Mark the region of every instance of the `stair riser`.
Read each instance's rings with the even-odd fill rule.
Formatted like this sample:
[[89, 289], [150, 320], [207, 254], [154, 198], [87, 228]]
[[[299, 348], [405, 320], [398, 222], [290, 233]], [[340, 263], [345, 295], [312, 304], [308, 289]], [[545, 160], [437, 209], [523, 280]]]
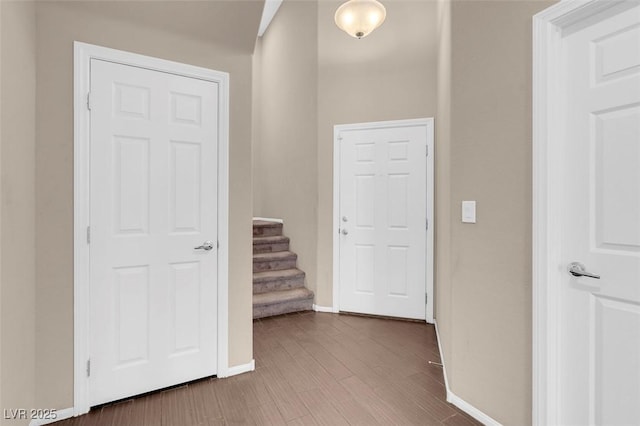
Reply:
[[280, 243], [264, 244], [253, 244], [253, 254], [264, 253], [276, 252], [285, 251], [289, 251], [289, 242], [278, 242]]
[[304, 287], [304, 276], [301, 276], [288, 279], [275, 279], [267, 281], [256, 283], [253, 284], [253, 293], [256, 294], [265, 293], [273, 291], [287, 290], [295, 288], [299, 288]]
[[264, 227], [260, 226], [262, 227], [254, 227], [253, 230], [253, 236], [256, 237], [279, 236], [283, 235], [282, 234], [282, 226], [270, 226]]
[[307, 299], [294, 300], [282, 303], [278, 303], [264, 306], [253, 307], [253, 318], [255, 319], [284, 314], [287, 313], [312, 310], [313, 299], [312, 297]]
[[253, 273], [257, 272], [272, 271], [279, 270], [292, 269], [296, 267], [296, 257], [291, 259], [287, 259], [268, 261], [259, 262], [254, 260], [253, 265]]

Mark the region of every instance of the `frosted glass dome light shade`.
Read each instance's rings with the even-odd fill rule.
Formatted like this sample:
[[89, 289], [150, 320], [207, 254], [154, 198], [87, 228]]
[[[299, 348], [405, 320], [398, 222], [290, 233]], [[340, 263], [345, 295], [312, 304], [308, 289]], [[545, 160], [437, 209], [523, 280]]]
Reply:
[[351, 36], [359, 39], [365, 37], [382, 24], [386, 17], [386, 10], [384, 6], [376, 0], [349, 0], [341, 5], [336, 11], [335, 16], [335, 22], [337, 26]]

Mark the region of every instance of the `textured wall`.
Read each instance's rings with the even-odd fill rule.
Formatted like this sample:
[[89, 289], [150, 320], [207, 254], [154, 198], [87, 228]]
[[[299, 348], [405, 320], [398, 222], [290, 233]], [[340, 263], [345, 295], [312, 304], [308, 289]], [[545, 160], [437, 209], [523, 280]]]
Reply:
[[316, 247], [317, 199], [316, 129], [317, 105], [317, 42], [316, 3], [285, 0], [281, 6], [267, 31], [259, 41], [254, 56], [254, 72], [256, 84], [254, 90], [255, 124], [254, 153], [254, 216], [284, 219], [284, 234], [291, 238], [291, 250], [298, 254], [298, 267], [306, 272], [306, 282], [309, 289], [316, 290]]
[[437, 81], [438, 102], [435, 126], [435, 182], [436, 186], [435, 203], [435, 222], [436, 226], [435, 239], [435, 315], [443, 355], [448, 373], [455, 369], [451, 358], [452, 324], [452, 305], [450, 285], [451, 269], [450, 255], [451, 251], [451, 212], [456, 210], [451, 204], [450, 186], [451, 182], [450, 156], [451, 146], [451, 2], [447, 0], [438, 0], [437, 4], [438, 58]]
[[[35, 294], [36, 282], [34, 249], [36, 233], [33, 225], [36, 205], [35, 194], [36, 94], [36, 27], [35, 4], [31, 2], [4, 2], [0, 3], [1, 58], [1, 140], [0, 151], [1, 187], [0, 214], [1, 220], [0, 257], [0, 377], [0, 409], [27, 409], [33, 407], [35, 387], [35, 358], [36, 354], [35, 321]], [[2, 424], [28, 424], [28, 421], [6, 421], [3, 411]]]
[[[2, 362], [3, 335], [2, 328], [2, 299], [2, 246], [1, 242], [2, 236], [2, 210], [0, 207], [0, 382], [1, 384], [4, 377], [3, 373]], [[2, 157], [1, 153], [2, 149], [2, 92], [3, 94], [2, 85], [2, 58], [1, 49], [3, 36], [2, 38], [2, 5], [0, 5], [0, 189], [2, 184]], [[2, 387], [0, 384], [0, 408], [4, 407], [2, 395]]]
[[[438, 300], [437, 317], [444, 325], [440, 335], [444, 343], [449, 383], [455, 394], [503, 424], [529, 424], [531, 420], [531, 195], [532, 188], [531, 175], [531, 17], [551, 3], [539, 1], [453, 1], [451, 12], [451, 67], [450, 82], [443, 78], [444, 91], [450, 83], [450, 107], [449, 164], [438, 164], [449, 169], [450, 223], [439, 224], [450, 227], [450, 247], [440, 241], [438, 285]], [[477, 224], [462, 224], [460, 216], [461, 200], [477, 200]], [[442, 105], [445, 116], [448, 106]]]

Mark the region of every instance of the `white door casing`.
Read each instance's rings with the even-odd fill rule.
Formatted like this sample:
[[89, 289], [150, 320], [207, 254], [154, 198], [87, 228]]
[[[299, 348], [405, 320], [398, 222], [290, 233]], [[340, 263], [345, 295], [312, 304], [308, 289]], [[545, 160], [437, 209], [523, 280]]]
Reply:
[[[534, 73], [534, 307], [534, 424], [628, 425], [640, 423], [640, 270], [640, 4], [636, 2], [594, 2], [587, 3], [568, 2], [551, 8], [536, 17]], [[571, 262], [580, 262], [588, 272], [599, 275], [600, 279], [572, 276], [566, 269]]]
[[336, 126], [334, 147], [337, 157], [334, 163], [335, 206], [334, 229], [334, 310], [427, 320], [433, 322], [432, 297], [425, 301], [425, 294], [432, 295], [433, 279], [432, 227], [433, 197], [433, 170], [432, 119], [423, 119]]
[[[74, 326], [74, 415], [86, 413], [90, 406], [214, 374], [227, 376], [228, 176], [227, 166], [228, 76], [224, 73], [80, 43], [75, 43], [75, 93]], [[194, 250], [206, 240], [212, 240], [212, 250]], [[91, 373], [87, 378], [89, 357]]]

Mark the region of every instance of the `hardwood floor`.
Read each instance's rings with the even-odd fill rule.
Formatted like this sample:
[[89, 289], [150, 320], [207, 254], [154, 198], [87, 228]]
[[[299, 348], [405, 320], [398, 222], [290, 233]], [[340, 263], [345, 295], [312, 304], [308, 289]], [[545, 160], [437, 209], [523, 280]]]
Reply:
[[55, 423], [56, 426], [203, 426], [245, 424], [302, 425], [428, 425], [467, 426], [480, 424], [445, 401], [445, 390], [441, 368], [427, 361], [440, 362], [434, 327], [421, 323], [325, 313], [304, 312], [254, 321], [254, 349], [257, 371], [225, 379], [209, 379], [92, 410], [89, 414]]

